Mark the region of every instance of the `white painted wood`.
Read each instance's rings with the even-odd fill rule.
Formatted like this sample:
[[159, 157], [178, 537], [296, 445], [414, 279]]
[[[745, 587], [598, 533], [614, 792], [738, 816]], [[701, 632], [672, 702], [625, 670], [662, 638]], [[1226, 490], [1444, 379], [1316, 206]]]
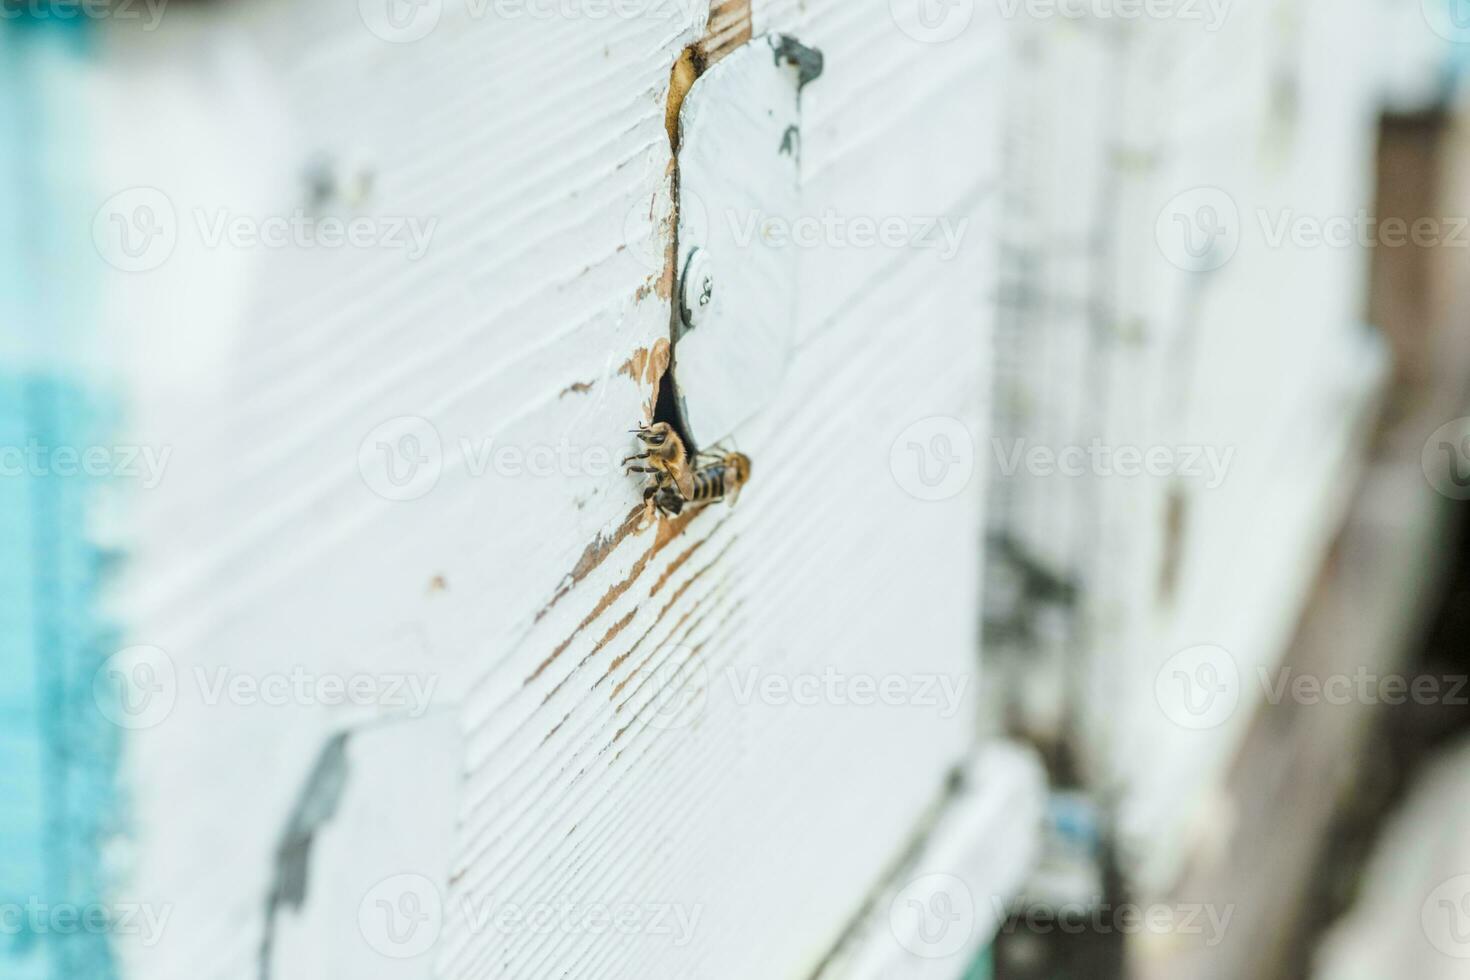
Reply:
[[[1064, 750], [1095, 790], [1117, 803], [1125, 870], [1144, 890], [1164, 888], [1177, 872], [1197, 827], [1229, 818], [1215, 809], [1215, 791], [1262, 690], [1257, 673], [1278, 661], [1347, 499], [1385, 363], [1382, 346], [1360, 319], [1366, 280], [1365, 248], [1276, 244], [1269, 233], [1284, 220], [1350, 218], [1370, 205], [1374, 125], [1379, 95], [1378, 3], [1303, 3], [1233, 3], [1218, 28], [1180, 18], [1054, 20], [1033, 25], [1013, 63], [1023, 84], [1008, 131], [1007, 284], [999, 327], [996, 466], [1019, 445], [1051, 452], [1166, 452], [1169, 473], [1126, 477], [1085, 457], [1076, 477], [1025, 465], [992, 481], [991, 529], [1013, 545], [1025, 563], [995, 555], [989, 619], [1010, 646], [997, 648], [1005, 700], [1021, 728]], [[1205, 646], [1225, 651], [1217, 677], [1229, 677], [1234, 706], [1211, 717], [1183, 715], [1169, 687], [1202, 665], [1171, 658]], [[1207, 205], [1231, 232], [1200, 260], [1170, 236], [1178, 213], [1202, 241]], [[1019, 585], [1029, 576], [1050, 580], [1051, 590], [1025, 598]], [[1185, 452], [1201, 465], [1184, 474]]]
[[[1100, 250], [1113, 228], [1110, 181], [1115, 163], [1110, 144], [1120, 112], [1118, 88], [1124, 50], [1117, 33], [1098, 24], [1023, 20], [1013, 26], [1007, 69], [1010, 100], [1006, 114], [996, 344], [996, 386], [992, 440], [985, 453], [989, 481], [988, 530], [1001, 546], [989, 552], [987, 575], [987, 645], [997, 682], [989, 687], [997, 701], [991, 720], [1010, 714], [1014, 729], [1053, 746], [1077, 735], [1075, 707], [1083, 691], [1080, 675], [1082, 613], [1065, 595], [1080, 586], [1081, 571], [1097, 543], [1097, 490], [1091, 477], [1065, 478], [1026, 465], [1027, 453], [1087, 443], [1099, 433], [1107, 389], [1097, 369], [1105, 331], [1101, 321], [1113, 271]], [[1038, 575], [1053, 582], [1044, 590]]]
[[[670, 65], [702, 31], [704, 12], [627, 19], [517, 18], [450, 1], [396, 27], [424, 35], [398, 44], [378, 9], [263, 1], [187, 9], [147, 36], [111, 28], [93, 82], [109, 98], [98, 197], [145, 181], [167, 194], [178, 220], [178, 252], [155, 270], [107, 274], [123, 384], [137, 441], [173, 448], [166, 480], [129, 503], [130, 569], [115, 598], [131, 640], [165, 650], [174, 683], [171, 712], [125, 739], [131, 834], [118, 843], [120, 887], [175, 909], [161, 943], [121, 945], [122, 975], [152, 979], [315, 975], [325, 962], [382, 977], [808, 976], [908, 844], [975, 740], [981, 488], [975, 478], [942, 501], [919, 499], [894, 475], [894, 446], [913, 424], [941, 416], [983, 445], [998, 116], [995, 35], [942, 49], [912, 41], [882, 11], [833, 2], [755, 5], [756, 30], [790, 30], [825, 51], [828, 73], [803, 94], [803, 212], [958, 228], [948, 249], [828, 242], [790, 254], [798, 275], [796, 349], [776, 400], [734, 433], [755, 471], [737, 509], [714, 508], [674, 527], [634, 529], [641, 484], [615, 466], [653, 402], [652, 351], [669, 330], [670, 150], [662, 122]], [[194, 208], [222, 209], [255, 221], [296, 211], [433, 221], [427, 249], [202, 246]], [[323, 748], [346, 733], [346, 780], [301, 862], [305, 900], [273, 909], [275, 944], [260, 963], [282, 838], [317, 791]], [[212, 698], [220, 674], [260, 682], [298, 672], [417, 686], [421, 696], [353, 705]], [[803, 684], [835, 674], [908, 691], [894, 704], [749, 696], [750, 681]], [[636, 931], [537, 929], [497, 913], [546, 905], [630, 911]], [[182, 112], [215, 119], [207, 145], [167, 138]], [[304, 178], [324, 160], [341, 175], [338, 193], [314, 193]], [[199, 356], [176, 363], [172, 339], [194, 327], [202, 336]], [[433, 943], [420, 951], [406, 917], [432, 909]], [[204, 271], [227, 285], [228, 302], [192, 283]]]
[[908, 854], [820, 972], [816, 980], [917, 980], [928, 977], [949, 980], [962, 975], [1003, 923], [1012, 897], [1019, 893], [1038, 857], [1045, 798], [1045, 778], [1034, 755], [1015, 746], [997, 744], [976, 757], [964, 770], [959, 788], [941, 809], [919, 845]]
[[[1122, 662], [1092, 661], [1091, 682], [1115, 700], [1091, 702], [1092, 730], [1110, 732], [1089, 746], [1114, 756], [1112, 779], [1130, 788], [1120, 819], [1140, 879], [1153, 885], [1169, 881], [1252, 712], [1265, 696], [1258, 675], [1281, 657], [1354, 482], [1385, 363], [1383, 344], [1359, 319], [1366, 290], [1367, 249], [1275, 245], [1266, 228], [1293, 214], [1350, 216], [1370, 206], [1377, 94], [1372, 72], [1341, 79], [1343, 62], [1372, 65], [1375, 5], [1303, 2], [1280, 15], [1264, 3], [1237, 7], [1216, 35], [1184, 38], [1168, 31], [1140, 32], [1129, 80], [1126, 144], [1132, 156], [1153, 155], [1156, 165], [1124, 176], [1118, 250], [1125, 270], [1115, 315], [1145, 333], [1140, 358], [1120, 359], [1111, 384], [1119, 396], [1105, 439], [1196, 446], [1235, 451], [1223, 481], [1154, 482], [1143, 492], [1114, 479], [1101, 488], [1117, 518], [1102, 523], [1100, 559], [1089, 575], [1101, 592], [1093, 641], [1101, 651], [1124, 651]], [[1166, 262], [1155, 223], [1170, 199], [1191, 187], [1224, 188], [1239, 217], [1239, 247], [1227, 265], [1201, 276]], [[1160, 703], [1172, 657], [1202, 643], [1223, 649], [1240, 686], [1237, 706], [1216, 716], [1183, 719]], [[1226, 71], [1238, 80], [1227, 98], [1208, 80]], [[1164, 528], [1170, 507], [1183, 512], [1176, 538]], [[1172, 589], [1161, 585], [1170, 548], [1176, 551]]]
[[[663, 124], [671, 64], [706, 29], [704, 4], [656, 4], [657, 15], [532, 17], [527, 9], [447, 0], [405, 8], [256, 1], [174, 9], [155, 33], [108, 23], [93, 75], [70, 83], [95, 95], [99, 199], [146, 184], [167, 196], [178, 243], [157, 269], [104, 272], [102, 332], [136, 442], [170, 449], [166, 480], [127, 503], [115, 533], [132, 558], [115, 600], [133, 641], [167, 652], [177, 701], [158, 725], [128, 733], [126, 775], [134, 832], [117, 846], [119, 881], [176, 909], [163, 943], [121, 949], [127, 976], [256, 976], [282, 839], [325, 751], [345, 731], [352, 773], [306, 864], [313, 887], [299, 907], [276, 908], [275, 976], [372, 961], [383, 976], [808, 976], [910, 844], [954, 767], [1007, 710], [1025, 733], [1070, 748], [1089, 784], [1119, 803], [1127, 872], [1148, 889], [1164, 887], [1211, 808], [1251, 701], [1208, 730], [1183, 729], [1160, 708], [1157, 682], [1179, 649], [1221, 645], [1246, 686], [1279, 655], [1335, 522], [1382, 363], [1358, 321], [1364, 266], [1358, 249], [1262, 248], [1261, 213], [1351, 214], [1366, 197], [1371, 131], [1384, 73], [1340, 71], [1373, 60], [1379, 3], [1236, 2], [1216, 32], [1191, 23], [1011, 19], [985, 4], [956, 40], [926, 44], [878, 6], [828, 0], [755, 0], [755, 34], [789, 32], [825, 52], [826, 74], [801, 94], [800, 185], [762, 176], [796, 103], [743, 84], [739, 100], [779, 102], [747, 144], [727, 137], [729, 105], [704, 90], [762, 58], [757, 49], [718, 62], [686, 103], [686, 192], [836, 230], [809, 246], [717, 251], [718, 303], [769, 300], [769, 312], [724, 308], [729, 319], [772, 328], [760, 351], [782, 350], [780, 387], [754, 382], [760, 367], [683, 337], [680, 373], [702, 443], [729, 436], [755, 463], [738, 509], [712, 508], [675, 530], [632, 527], [640, 484], [608, 464], [634, 449], [626, 430], [649, 415], [676, 294], [667, 274], [675, 166]], [[1014, 449], [1089, 446], [1229, 451], [1225, 482], [990, 472]], [[738, 695], [754, 677], [817, 678], [830, 668], [866, 677], [947, 678], [956, 708], [767, 704]], [[692, 938], [496, 930], [485, 912], [541, 902], [658, 904], [700, 917]], [[419, 248], [207, 243], [220, 216], [256, 224], [295, 213], [419, 221]], [[1242, 246], [1220, 271], [1180, 268], [1160, 248], [1158, 220], [1176, 194], [1224, 188], [1242, 223]], [[417, 683], [421, 697], [397, 704], [210, 704], [220, 677], [283, 678], [294, 672]], [[381, 898], [361, 874], [420, 875], [442, 908], [433, 947], [403, 960], [379, 955], [357, 918]], [[1029, 565], [991, 564], [992, 616], [1024, 631], [1000, 640], [993, 709], [976, 695], [979, 540], [1002, 533]], [[978, 475], [937, 502], [907, 463], [941, 436]], [[406, 782], [403, 807], [384, 806], [385, 760], [435, 756]], [[923, 242], [860, 244], [853, 223], [889, 221]], [[1016, 597], [1024, 572], [1042, 572], [1073, 599]], [[739, 394], [710, 428], [697, 418], [701, 395]], [[723, 136], [706, 145], [694, 131], [707, 110]], [[701, 236], [681, 213], [681, 260]], [[994, 503], [982, 529], [981, 482]]]
[[[253, 1], [179, 7], [151, 34], [109, 21], [91, 74], [65, 83], [93, 95], [97, 201], [142, 187], [163, 195], [177, 240], [156, 268], [102, 271], [101, 363], [115, 365], [133, 442], [170, 450], [165, 481], [125, 502], [109, 529], [131, 558], [114, 600], [132, 642], [164, 650], [173, 703], [166, 717], [127, 735], [125, 777], [133, 828], [115, 847], [120, 888], [175, 910], [162, 943], [120, 947], [126, 977], [257, 976], [267, 934], [271, 976], [315, 975], [328, 962], [383, 976], [807, 976], [819, 965], [905, 971], [850, 928], [942, 798], [945, 777], [1008, 712], [1023, 733], [1069, 749], [1088, 785], [1118, 803], [1127, 872], [1147, 891], [1168, 883], [1200, 822], [1218, 821], [1214, 792], [1249, 713], [1255, 668], [1275, 663], [1336, 521], [1382, 362], [1359, 318], [1361, 250], [1263, 246], [1261, 216], [1352, 214], [1366, 199], [1373, 116], [1385, 86], [1374, 50], [1381, 3], [1238, 0], [1222, 24], [1019, 18], [984, 3], [956, 39], [930, 44], [888, 6], [828, 0], [754, 0], [754, 33], [791, 33], [825, 53], [826, 73], [800, 94], [800, 159], [775, 152], [796, 111], [788, 69], [758, 85], [759, 44], [715, 64], [687, 102], [683, 190], [717, 212], [757, 210], [823, 228], [818, 243], [732, 250], [732, 224], [680, 213], [680, 249], [711, 245], [722, 317], [769, 330], [757, 345], [700, 351], [711, 331], [682, 338], [680, 376], [701, 443], [731, 438], [755, 463], [738, 509], [715, 508], [672, 526], [636, 528], [640, 483], [617, 470], [633, 425], [649, 417], [677, 294], [668, 272], [676, 171], [664, 123], [671, 65], [706, 30], [706, 4], [657, 3], [637, 14], [533, 16], [529, 6], [438, 0], [407, 7]], [[1015, 449], [1087, 447], [1216, 451], [1223, 481], [995, 472]], [[1243, 687], [1238, 707], [1214, 727], [1181, 728], [1159, 702], [1174, 653], [1203, 643], [1224, 647]], [[698, 921], [689, 936], [496, 928], [493, 912], [540, 903], [677, 909]], [[932, 679], [952, 700], [936, 705], [769, 704], [747, 694], [751, 681], [820, 678]], [[1240, 222], [1241, 247], [1218, 271], [1160, 246], [1173, 198], [1203, 188], [1223, 189]], [[209, 243], [221, 220], [254, 227], [299, 213], [419, 232], [375, 247]], [[369, 704], [243, 703], [215, 691], [304, 673], [380, 684]], [[432, 945], [411, 957], [384, 956], [362, 921], [409, 895], [439, 908]], [[1015, 548], [990, 566], [991, 619], [1017, 630], [997, 641], [993, 707], [978, 701], [977, 606], [983, 531]], [[270, 907], [293, 817], [322, 793], [336, 801], [298, 866], [311, 884], [302, 901]], [[976, 815], [954, 839], [1025, 855], [1030, 837]], [[1017, 774], [973, 799], [975, 815], [1022, 796]], [[345, 735], [346, 782], [333, 797], [323, 753]], [[946, 497], [923, 479], [940, 462], [963, 477]], [[866, 243], [863, 225], [897, 224], [902, 243]], [[734, 393], [707, 428], [700, 398]], [[1051, 579], [1049, 599], [1023, 593], [1027, 574]]]

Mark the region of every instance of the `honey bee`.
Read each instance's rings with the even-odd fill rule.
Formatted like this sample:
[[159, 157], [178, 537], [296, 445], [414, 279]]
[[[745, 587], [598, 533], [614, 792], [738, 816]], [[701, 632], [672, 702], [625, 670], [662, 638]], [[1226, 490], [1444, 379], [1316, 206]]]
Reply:
[[[645, 500], [650, 500], [659, 492], [672, 488], [680, 496], [687, 499], [694, 493], [694, 473], [683, 441], [668, 423], [661, 422], [650, 425], [643, 425], [632, 431], [647, 448], [643, 452], [627, 457], [622, 461], [628, 472], [647, 473], [653, 475], [644, 493]], [[639, 460], [646, 461], [647, 465], [628, 465]]]
[[750, 478], [751, 460], [742, 453], [734, 452], [724, 454], [701, 454], [700, 458], [713, 460], [697, 467], [692, 474], [692, 487], [689, 493], [681, 493], [672, 485], [659, 486], [654, 492], [653, 500], [658, 509], [671, 516], [678, 516], [686, 504], [703, 506], [725, 499], [733, 506], [737, 501], [741, 489]]

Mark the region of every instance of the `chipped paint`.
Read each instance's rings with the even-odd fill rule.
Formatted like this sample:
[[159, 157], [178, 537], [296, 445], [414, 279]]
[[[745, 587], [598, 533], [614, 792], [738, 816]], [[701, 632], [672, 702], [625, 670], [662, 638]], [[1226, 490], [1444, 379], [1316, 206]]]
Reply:
[[752, 38], [752, 21], [750, 0], [712, 0], [710, 15], [705, 37], [698, 43], [699, 52], [703, 55], [706, 67], [712, 65]]
[[671, 355], [671, 345], [667, 338], [658, 338], [651, 348], [637, 348], [618, 370], [618, 374], [632, 378], [635, 382], [656, 384], [668, 367]]
[[669, 340], [661, 337], [654, 342], [651, 348], [637, 348], [618, 370], [618, 375], [628, 377], [641, 386], [646, 386], [648, 394], [644, 404], [644, 418], [650, 421], [654, 418], [662, 383], [672, 359], [672, 346]]
[[[524, 684], [531, 684], [566, 650], [580, 633], [594, 622], [635, 584], [651, 560], [663, 550], [692, 519], [693, 512], [676, 518], [660, 520], [653, 543], [634, 563], [627, 576], [609, 588], [568, 637], [555, 647], [525, 680]], [[641, 504], [610, 538], [599, 536], [584, 552], [581, 560], [570, 576], [571, 580], [536, 617], [539, 621], [554, 604], [606, 559], [621, 541], [626, 538], [644, 511]]]
[[[733, 539], [720, 550], [710, 562], [700, 568], [675, 591], [649, 627], [650, 633], [674, 607], [693, 584], [700, 579], [712, 568], [718, 565], [734, 544]], [[633, 678], [639, 676], [643, 670], [641, 666], [614, 688], [610, 696], [610, 700], [614, 699]], [[676, 621], [673, 630], [677, 631], [701, 607], [697, 601], [692, 607], [685, 611], [682, 617]], [[627, 652], [631, 654], [637, 644]], [[622, 710], [620, 705], [617, 710]]]
[[819, 50], [805, 45], [795, 38], [788, 35], [782, 35], [774, 45], [774, 57], [777, 64], [784, 62], [798, 68], [798, 91], [823, 74], [825, 62], [823, 53]]
[[649, 592], [650, 596], [655, 595], [661, 590], [671, 576], [677, 572], [708, 539], [700, 538], [692, 545], [673, 560], [668, 566]]
[[778, 152], [784, 155], [791, 156], [799, 160], [800, 156], [800, 130], [798, 126], [792, 125], [787, 128], [783, 135], [782, 141]]
[[673, 66], [665, 118], [665, 124], [671, 148], [676, 154], [680, 143], [679, 117], [684, 99], [703, 70], [703, 57], [693, 45], [683, 50]]
[[618, 370], [618, 374], [629, 377], [637, 381], [642, 377], [648, 358], [648, 349], [640, 347], [636, 349], [633, 354]]
[[563, 398], [570, 394], [584, 394], [591, 391], [595, 386], [595, 381], [579, 381], [571, 384], [560, 391], [557, 398]]
[[349, 775], [346, 747], [350, 732], [338, 732], [324, 745], [294, 807], [276, 850], [273, 883], [266, 900], [264, 916], [265, 922], [259, 950], [258, 978], [267, 980], [271, 977], [278, 913], [283, 908], [300, 910], [307, 895], [311, 855], [317, 832], [336, 815]]
[[634, 531], [645, 509], [641, 504], [632, 510], [615, 531], [609, 535], [599, 535], [584, 550], [577, 563], [564, 579], [551, 599], [534, 617], [538, 623], [548, 612], [578, 584], [596, 569], [628, 535]]
[[649, 386], [649, 394], [646, 406], [648, 418], [654, 418], [662, 383], [667, 374], [672, 358], [672, 346], [668, 338], [659, 338], [654, 344], [648, 358], [644, 373], [644, 383]]

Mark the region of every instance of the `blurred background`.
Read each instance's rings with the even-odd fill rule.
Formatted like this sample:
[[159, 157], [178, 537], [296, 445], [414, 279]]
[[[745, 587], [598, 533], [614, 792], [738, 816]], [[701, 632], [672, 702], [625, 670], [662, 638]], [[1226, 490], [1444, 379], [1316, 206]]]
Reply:
[[[1470, 7], [1444, 0], [0, 0], [0, 179], [0, 542], [0, 979], [43, 980], [715, 977], [1336, 980], [1470, 978]], [[694, 451], [748, 454], [754, 473], [738, 499], [659, 516], [618, 461], [642, 448], [629, 429], [662, 420]]]

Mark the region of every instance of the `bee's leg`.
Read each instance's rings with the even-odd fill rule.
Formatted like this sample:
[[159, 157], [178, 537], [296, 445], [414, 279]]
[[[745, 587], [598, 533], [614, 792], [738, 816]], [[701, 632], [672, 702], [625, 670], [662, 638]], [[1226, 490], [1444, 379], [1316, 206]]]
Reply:
[[648, 458], [651, 454], [648, 450], [640, 453], [632, 455], [621, 461], [625, 465], [631, 461], [635, 460]]

